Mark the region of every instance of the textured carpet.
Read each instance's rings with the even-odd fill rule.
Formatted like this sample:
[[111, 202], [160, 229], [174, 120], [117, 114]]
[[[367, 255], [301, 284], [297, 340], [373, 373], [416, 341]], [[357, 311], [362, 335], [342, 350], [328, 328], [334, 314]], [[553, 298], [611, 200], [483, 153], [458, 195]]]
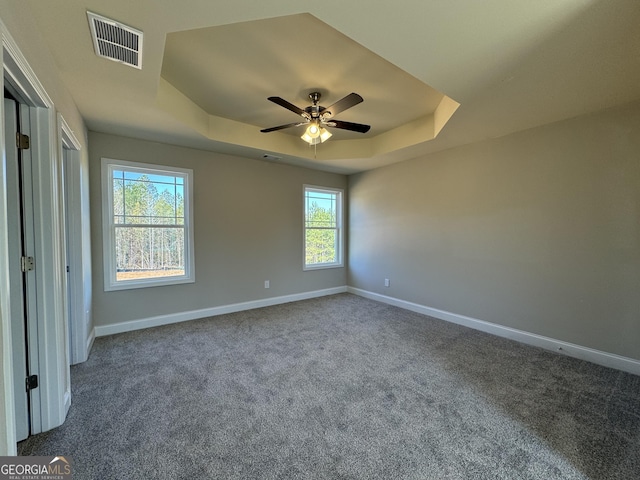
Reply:
[[21, 455], [62, 455], [73, 458], [74, 479], [273, 479], [640, 479], [640, 378], [517, 343], [348, 294], [343, 294], [96, 339], [90, 360], [72, 368], [72, 406], [65, 425], [19, 444]]

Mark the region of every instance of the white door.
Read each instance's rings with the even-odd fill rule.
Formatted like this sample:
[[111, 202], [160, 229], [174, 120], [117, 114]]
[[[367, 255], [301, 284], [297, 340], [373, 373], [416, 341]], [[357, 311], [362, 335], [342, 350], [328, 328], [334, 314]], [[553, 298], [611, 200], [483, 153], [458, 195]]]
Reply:
[[34, 273], [28, 268], [33, 254], [31, 250], [33, 235], [33, 228], [27, 219], [32, 208], [30, 193], [32, 185], [29, 176], [25, 182], [25, 171], [30, 172], [30, 164], [17, 147], [16, 135], [19, 130], [18, 112], [20, 105], [12, 99], [4, 98], [4, 111], [7, 193], [8, 240], [9, 256], [12, 353], [14, 376], [15, 417], [17, 442], [26, 439], [30, 432], [30, 397], [27, 387], [29, 374], [27, 317], [29, 310], [33, 305], [27, 293], [28, 285], [34, 281], [29, 277]]

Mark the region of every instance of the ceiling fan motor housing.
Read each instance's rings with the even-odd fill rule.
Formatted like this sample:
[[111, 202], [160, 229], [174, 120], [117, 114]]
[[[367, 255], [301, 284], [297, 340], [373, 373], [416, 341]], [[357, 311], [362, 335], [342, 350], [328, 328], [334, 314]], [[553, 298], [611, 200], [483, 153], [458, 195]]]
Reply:
[[319, 92], [313, 92], [308, 95], [312, 102], [312, 105], [305, 108], [305, 111], [311, 115], [311, 119], [316, 119], [320, 117], [320, 113], [325, 109], [319, 106], [319, 102], [321, 95]]

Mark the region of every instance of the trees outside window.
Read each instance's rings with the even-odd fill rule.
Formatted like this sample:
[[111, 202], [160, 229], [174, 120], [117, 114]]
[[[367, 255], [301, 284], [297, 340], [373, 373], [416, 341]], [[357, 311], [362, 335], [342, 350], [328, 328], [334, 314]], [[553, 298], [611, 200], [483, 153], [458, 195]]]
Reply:
[[193, 282], [193, 261], [191, 207], [192, 170], [103, 159], [103, 190], [105, 289], [109, 290], [188, 282]]
[[342, 255], [342, 247], [343, 243], [342, 232], [342, 190], [322, 187], [304, 186], [304, 269], [311, 269], [337, 267], [343, 266]]

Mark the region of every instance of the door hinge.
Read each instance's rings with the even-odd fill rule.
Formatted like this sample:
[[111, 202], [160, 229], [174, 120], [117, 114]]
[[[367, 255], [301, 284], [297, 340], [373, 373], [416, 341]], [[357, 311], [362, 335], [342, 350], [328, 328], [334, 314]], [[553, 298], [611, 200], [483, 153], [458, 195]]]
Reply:
[[17, 131], [16, 136], [16, 145], [18, 149], [29, 149], [30, 147], [30, 137]]
[[26, 391], [28, 392], [33, 389], [38, 388], [38, 376], [36, 375], [33, 375], [26, 377]]
[[35, 266], [34, 257], [28, 256], [24, 256], [22, 257], [21, 258], [21, 268], [22, 272], [26, 272], [34, 270]]

